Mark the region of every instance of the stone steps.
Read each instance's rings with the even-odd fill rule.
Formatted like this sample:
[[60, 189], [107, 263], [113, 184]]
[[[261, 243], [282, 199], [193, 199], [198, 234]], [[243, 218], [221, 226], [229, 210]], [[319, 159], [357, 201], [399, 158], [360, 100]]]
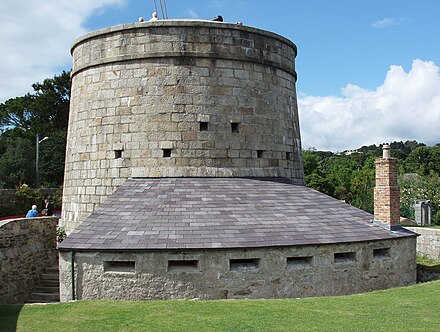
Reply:
[[32, 291], [30, 298], [26, 303], [43, 303], [58, 302], [60, 301], [59, 288], [59, 270], [58, 266], [53, 266], [45, 269], [44, 273], [40, 275], [40, 280], [36, 283]]
[[33, 290], [33, 292], [38, 293], [55, 293], [59, 292], [59, 287], [58, 285], [54, 286], [43, 286], [39, 285], [41, 286], [35, 286]]
[[37, 286], [56, 287], [59, 287], [59, 280], [51, 279], [42, 279], [44, 280], [40, 280], [38, 284], [34, 285]]
[[60, 301], [59, 294], [60, 293], [40, 293], [34, 292], [31, 294], [31, 298], [26, 302], [29, 303], [43, 303], [58, 302]]

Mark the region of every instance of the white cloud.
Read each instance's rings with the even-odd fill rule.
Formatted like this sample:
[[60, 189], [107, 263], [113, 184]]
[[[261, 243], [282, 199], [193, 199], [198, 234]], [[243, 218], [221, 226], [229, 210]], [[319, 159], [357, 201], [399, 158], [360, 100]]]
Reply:
[[384, 19], [376, 21], [371, 25], [375, 28], [382, 29], [390, 26], [402, 24], [401, 23], [406, 19], [402, 18], [397, 19], [393, 18], [384, 18]]
[[303, 147], [315, 147], [320, 150], [340, 151], [357, 148], [366, 145], [395, 141], [416, 140], [430, 145], [440, 143], [440, 82], [439, 67], [432, 62], [415, 59], [412, 64], [412, 68], [407, 72], [400, 66], [391, 66], [382, 85], [373, 91], [351, 84], [342, 89], [343, 97], [330, 96], [326, 97], [305, 96], [298, 99]]
[[190, 18], [199, 18], [199, 16], [193, 9], [189, 9], [185, 12], [187, 12], [187, 16], [188, 14]]
[[208, 6], [211, 8], [216, 9], [223, 9], [225, 6], [226, 4], [224, 3], [229, 1], [227, 1], [212, 0], [208, 2]]
[[73, 40], [86, 32], [84, 24], [88, 17], [97, 10], [102, 9], [107, 6], [124, 4], [127, 0], [71, 0], [67, 1], [53, 0], [2, 0], [0, 16], [0, 103], [9, 98], [23, 95], [31, 90], [31, 84], [60, 73], [63, 68], [70, 68], [71, 59], [69, 51]]

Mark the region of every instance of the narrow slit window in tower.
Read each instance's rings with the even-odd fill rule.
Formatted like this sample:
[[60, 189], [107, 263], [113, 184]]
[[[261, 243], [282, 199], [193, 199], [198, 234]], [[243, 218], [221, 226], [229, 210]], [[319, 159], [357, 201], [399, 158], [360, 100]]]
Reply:
[[171, 157], [171, 149], [162, 149], [163, 151], [163, 157], [166, 158]]
[[264, 150], [257, 150], [257, 158], [263, 158], [264, 152]]
[[208, 131], [208, 122], [202, 122], [201, 120], [200, 125], [200, 131]]
[[115, 159], [123, 158], [122, 157], [122, 150], [114, 150], [115, 155]]
[[239, 133], [239, 123], [231, 123], [231, 132], [234, 133]]

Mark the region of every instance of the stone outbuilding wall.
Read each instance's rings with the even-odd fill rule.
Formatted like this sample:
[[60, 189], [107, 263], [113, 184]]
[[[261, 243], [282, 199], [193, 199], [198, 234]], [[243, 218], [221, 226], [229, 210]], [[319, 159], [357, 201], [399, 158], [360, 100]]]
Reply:
[[419, 234], [417, 241], [417, 254], [420, 256], [426, 256], [433, 259], [440, 260], [440, 229], [427, 228], [417, 227], [404, 227], [414, 232]]
[[61, 222], [68, 232], [75, 228], [128, 178], [161, 177], [280, 177], [293, 179], [297, 184], [303, 184], [303, 172], [296, 92], [295, 60], [297, 49], [291, 41], [273, 33], [249, 27], [206, 21], [166, 20], [147, 23], [136, 23], [109, 28], [88, 34], [75, 41], [72, 48], [73, 61], [71, 101]]
[[0, 221], [0, 304], [20, 304], [25, 302], [28, 298], [35, 282], [43, 271], [45, 267], [57, 264], [58, 257], [56, 233], [58, 218], [52, 217], [38, 217], [40, 218], [19, 219], [15, 219]]
[[286, 298], [350, 294], [413, 284], [416, 280], [415, 245], [415, 237], [390, 240], [303, 246], [217, 250], [206, 250], [123, 252], [98, 252], [88, 251], [74, 252], [75, 279], [73, 285], [76, 296], [72, 296], [72, 273], [72, 252], [66, 251], [60, 252], [60, 269], [64, 271], [60, 279], [61, 301], [95, 299], [119, 299], [134, 300], [157, 299], [193, 299]]

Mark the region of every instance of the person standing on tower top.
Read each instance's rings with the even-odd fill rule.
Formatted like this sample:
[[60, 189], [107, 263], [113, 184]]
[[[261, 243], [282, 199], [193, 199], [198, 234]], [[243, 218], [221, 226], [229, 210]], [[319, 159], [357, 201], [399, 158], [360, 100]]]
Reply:
[[156, 21], [158, 20], [158, 16], [157, 12], [154, 12], [153, 11], [152, 16], [149, 21], [151, 22], [152, 21]]

